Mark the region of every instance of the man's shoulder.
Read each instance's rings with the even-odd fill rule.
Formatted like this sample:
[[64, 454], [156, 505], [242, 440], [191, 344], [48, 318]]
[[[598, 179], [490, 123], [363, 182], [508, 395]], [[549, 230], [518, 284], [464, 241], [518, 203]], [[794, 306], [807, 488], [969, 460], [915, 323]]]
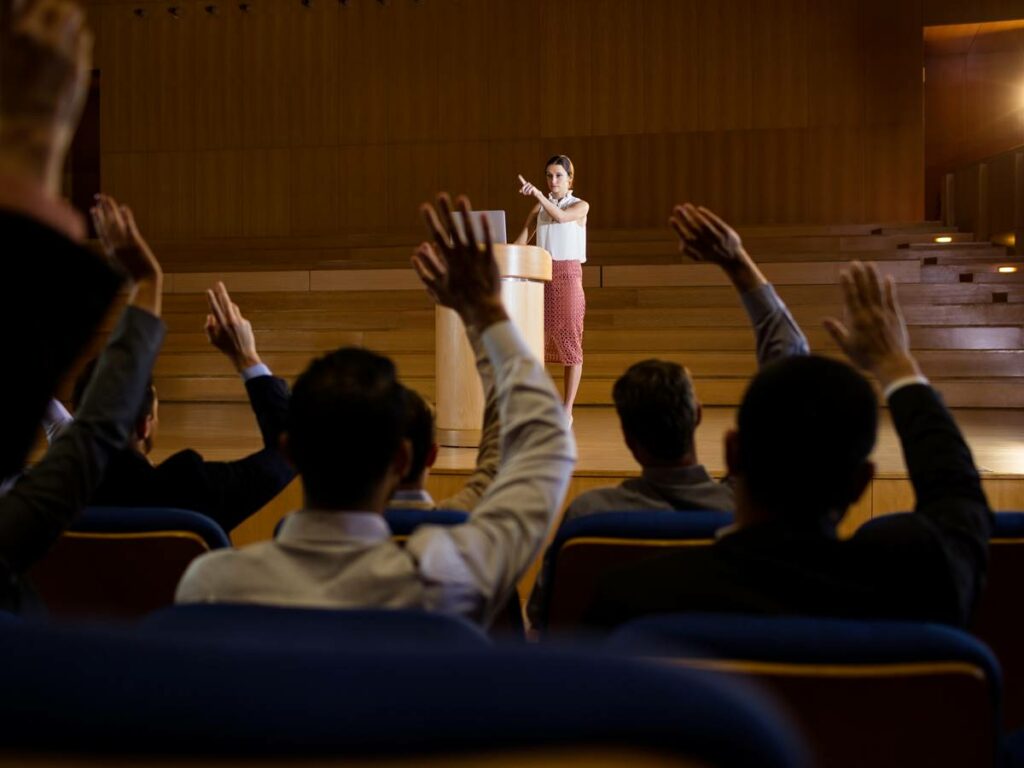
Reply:
[[572, 501], [566, 513], [566, 520], [603, 512], [657, 509], [671, 510], [672, 508], [666, 500], [646, 493], [634, 483], [626, 481], [620, 485], [593, 489], [583, 492]]
[[252, 544], [238, 549], [226, 548], [207, 552], [191, 562], [179, 582], [177, 601], [198, 601], [225, 600], [240, 596], [234, 593], [251, 588], [253, 571], [257, 570], [271, 558], [275, 544], [271, 541]]

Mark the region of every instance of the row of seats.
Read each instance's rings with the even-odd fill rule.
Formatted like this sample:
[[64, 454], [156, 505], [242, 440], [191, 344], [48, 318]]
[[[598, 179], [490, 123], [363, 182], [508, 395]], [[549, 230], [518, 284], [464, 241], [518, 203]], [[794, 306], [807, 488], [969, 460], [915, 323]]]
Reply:
[[[89, 508], [31, 574], [33, 584], [51, 614], [58, 617], [135, 619], [172, 603], [177, 582], [191, 560], [208, 550], [231, 546], [226, 534], [214, 523], [198, 513], [180, 510]], [[560, 529], [552, 545], [553, 565], [545, 610], [550, 634], [568, 633], [578, 625], [603, 572], [672, 549], [711, 545], [716, 531], [732, 522], [729, 513], [701, 512], [674, 515], [635, 512], [593, 515], [568, 522]], [[1024, 627], [1016, 618], [1019, 585], [1024, 582], [1024, 513], [998, 513], [991, 541], [988, 583], [972, 629], [992, 648], [1001, 662], [1008, 681], [1005, 704], [1005, 723], [1012, 727], [1024, 727]], [[399, 542], [421, 524], [452, 525], [465, 521], [466, 513], [448, 510], [388, 510], [386, 520]], [[498, 627], [504, 637], [521, 635], [520, 606], [511, 604]]]
[[[6, 619], [0, 630], [0, 653], [18, 661], [4, 670], [7, 695], [0, 699], [0, 750], [132, 754], [132, 764], [153, 753], [309, 756], [374, 754], [375, 759], [425, 758], [468, 750], [473, 761], [504, 756], [510, 766], [526, 761], [518, 749], [570, 749], [578, 761], [580, 750], [611, 751], [603, 764], [678, 765], [775, 766], [977, 766], [994, 764], [1002, 746], [1000, 668], [991, 651], [969, 634], [943, 626], [895, 622], [689, 614], [645, 618], [623, 626], [598, 648], [540, 648], [530, 651], [496, 646], [476, 626], [462, 619], [416, 611], [296, 609], [248, 605], [185, 605], [165, 608], [126, 628], [84, 629]], [[624, 747], [642, 754], [616, 753]]]
[[766, 698], [735, 681], [693, 670], [669, 669], [607, 653], [497, 649], [469, 623], [444, 616], [401, 611], [349, 612], [233, 606], [190, 606], [166, 610], [131, 628], [88, 629], [6, 621], [0, 629], [0, 653], [13, 662], [4, 667], [4, 696], [0, 698], [0, 765], [24, 765], [25, 752], [47, 766], [95, 765], [168, 766], [199, 758], [244, 760], [230, 764], [325, 765], [332, 758], [344, 758], [346, 765], [512, 765], [758, 766], [793, 768], [808, 765], [798, 733]]

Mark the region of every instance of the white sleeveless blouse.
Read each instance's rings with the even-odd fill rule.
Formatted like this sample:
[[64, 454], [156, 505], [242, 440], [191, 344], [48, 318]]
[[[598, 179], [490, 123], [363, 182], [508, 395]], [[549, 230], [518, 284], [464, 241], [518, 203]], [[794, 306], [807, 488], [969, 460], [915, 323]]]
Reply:
[[[553, 261], [586, 261], [586, 232], [585, 219], [563, 223], [554, 222], [542, 205], [538, 214], [536, 234], [536, 244], [549, 252]], [[563, 210], [579, 200], [570, 192], [558, 202], [548, 197], [558, 208]]]

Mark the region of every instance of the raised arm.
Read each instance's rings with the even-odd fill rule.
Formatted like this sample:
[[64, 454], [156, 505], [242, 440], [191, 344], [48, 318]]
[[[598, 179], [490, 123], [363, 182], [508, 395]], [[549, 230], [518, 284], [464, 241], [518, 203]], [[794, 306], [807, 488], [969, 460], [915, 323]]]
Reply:
[[958, 591], [961, 623], [967, 621], [982, 587], [988, 558], [988, 539], [993, 518], [969, 448], [954, 419], [919, 368], [910, 351], [906, 325], [899, 306], [892, 276], [883, 283], [874, 267], [855, 262], [841, 277], [849, 325], [831, 317], [825, 321], [826, 328], [853, 363], [876, 378], [883, 390], [900, 440], [916, 499], [915, 512], [934, 527], [954, 576], [953, 583]]
[[806, 338], [787, 308], [743, 246], [740, 235], [711, 210], [688, 203], [674, 208], [670, 223], [680, 239], [680, 249], [689, 257], [698, 262], [716, 264], [723, 270], [737, 290], [755, 333], [757, 359], [760, 366], [784, 357], [809, 354], [809, 346]]
[[[447, 234], [452, 231], [450, 201], [445, 194], [438, 201], [439, 212], [429, 205], [423, 208], [438, 249], [422, 244], [412, 262], [434, 300], [457, 311], [466, 325], [479, 333], [495, 371], [497, 404], [501, 415], [501, 467], [466, 524], [447, 529], [427, 528], [414, 533], [406, 546], [428, 579], [463, 584], [463, 612], [476, 614], [485, 625], [490, 622], [538, 551], [565, 493], [575, 460], [575, 447], [561, 402], [542, 364], [533, 357], [501, 305], [499, 282], [488, 230], [482, 246], [457, 234], [454, 243]], [[461, 569], [455, 573], [449, 557], [431, 557], [435, 549], [448, 555], [457, 554]], [[434, 562], [446, 564], [444, 573], [429, 572]], [[469, 202], [461, 198], [460, 211], [469, 218]]]
[[55, 440], [44, 457], [0, 501], [0, 560], [9, 573], [20, 574], [42, 555], [91, 497], [111, 456], [125, 446], [139, 410], [153, 364], [164, 335], [164, 327], [159, 318], [163, 271], [150, 250], [141, 248], [130, 210], [104, 197], [91, 212], [104, 233], [108, 251], [127, 273], [132, 286], [127, 307], [100, 358], [75, 418]]
[[522, 186], [520, 191], [522, 195], [536, 199], [538, 206], [535, 210], [539, 212], [539, 208], [543, 208], [553, 221], [557, 223], [566, 223], [583, 219], [587, 216], [589, 209], [589, 203], [579, 200], [563, 209], [554, 204], [539, 188], [524, 179], [522, 175], [518, 175]]
[[[288, 394], [286, 385], [280, 380], [272, 381], [272, 372], [259, 355], [251, 322], [242, 314], [238, 305], [234, 303], [223, 282], [217, 282], [212, 289], [207, 290], [209, 310], [204, 326], [210, 344], [223, 353], [246, 383], [253, 409], [257, 418], [265, 449], [278, 450], [280, 435], [284, 430], [287, 411]], [[267, 389], [267, 395], [261, 394]]]

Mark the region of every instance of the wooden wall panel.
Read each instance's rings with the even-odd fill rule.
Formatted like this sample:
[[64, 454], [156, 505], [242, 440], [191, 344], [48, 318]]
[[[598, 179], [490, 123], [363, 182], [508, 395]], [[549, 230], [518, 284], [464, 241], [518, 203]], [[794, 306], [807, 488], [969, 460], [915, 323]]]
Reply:
[[387, 201], [388, 187], [388, 165], [387, 146], [383, 144], [343, 147], [341, 151], [340, 196], [342, 206], [341, 223], [345, 229], [355, 232], [379, 232], [387, 229], [390, 223]]
[[244, 153], [240, 150], [212, 150], [197, 152], [196, 159], [195, 205], [196, 209], [196, 236], [200, 238], [240, 237], [245, 234], [244, 217], [244, 186], [243, 175]]
[[923, 173], [924, 165], [923, 128], [919, 122], [895, 126], [870, 127], [866, 131], [865, 144], [866, 154], [865, 177], [865, 214], [868, 221], [912, 221], [920, 218], [923, 205]]
[[804, 138], [805, 163], [804, 168], [804, 184], [806, 220], [815, 223], [866, 221], [867, 217], [865, 165], [865, 130], [857, 127], [825, 127], [806, 130]]
[[[931, 46], [926, 60], [925, 119], [926, 191], [928, 215], [936, 217], [940, 209], [940, 196], [944, 174], [1024, 144], [1024, 28], [1003, 28], [998, 25], [972, 25], [969, 36], [966, 29], [955, 46]], [[965, 198], [957, 199], [967, 205]]]
[[401, 231], [420, 231], [423, 225], [418, 210], [419, 203], [432, 198], [439, 186], [439, 158], [436, 144], [395, 144], [388, 148], [387, 178], [393, 181], [389, 186], [387, 211], [389, 228]]
[[151, 240], [195, 237], [195, 209], [194, 205], [195, 171], [192, 153], [162, 153], [115, 153], [104, 156], [101, 171], [106, 190], [117, 199], [129, 203], [140, 227]]
[[243, 148], [286, 147], [289, 142], [289, 104], [291, 91], [304, 86], [296, 82], [294, 76], [295, 48], [309, 45], [308, 40], [299, 40], [294, 27], [290, 22], [294, 15], [305, 12], [301, 5], [264, 0], [252, 3], [251, 11], [245, 12], [233, 4], [225, 6], [221, 13], [240, 16], [240, 23], [236, 28], [241, 37], [241, 58], [240, 81], [233, 85], [241, 90]]
[[[645, 3], [636, 5], [615, 0], [590, 0], [587, 5], [587, 16], [601, 20], [591, 26], [593, 51], [588, 76], [580, 77], [580, 82], [589, 78], [592, 106], [592, 133], [599, 136], [638, 133], [643, 130], [645, 95], [642, 53], [645, 49], [644, 30]], [[564, 75], [557, 80], [567, 88], [577, 87], [576, 77]], [[557, 101], [545, 101], [545, 108], [556, 108]]]
[[557, 48], [549, 54], [536, 44], [541, 37], [544, 21], [541, 10], [547, 3], [542, 4], [540, 0], [490, 0], [489, 5], [492, 15], [491, 28], [488, 32], [489, 54], [485, 61], [476, 64], [486, 69], [489, 86], [487, 90], [488, 135], [495, 140], [517, 139], [540, 136], [541, 114], [543, 109], [559, 110], [558, 104], [541, 104], [541, 78], [556, 76], [545, 68], [549, 61], [560, 62]]
[[[196, 38], [195, 51], [195, 132], [197, 149], [221, 149], [240, 148], [243, 144], [243, 71], [241, 21], [240, 14], [225, 11], [214, 16], [197, 6], [194, 24]], [[122, 61], [119, 66], [130, 67], [130, 62]]]
[[966, 108], [973, 127], [967, 134], [966, 154], [969, 159], [978, 159], [994, 155], [1024, 143], [1024, 30], [1017, 30], [1012, 49], [988, 53], [972, 51], [966, 58], [965, 70], [967, 101]]
[[647, 165], [645, 169], [644, 182], [656, 202], [650, 216], [652, 222], [658, 224], [667, 223], [673, 205], [689, 201], [701, 204], [707, 204], [700, 181], [700, 133], [657, 135], [647, 138]]
[[758, 129], [801, 128], [808, 123], [808, 31], [807, 6], [814, 0], [755, 0], [752, 4], [752, 17], [758, 26], [757, 33], [751, 35], [752, 52], [754, 63], [752, 77], [752, 126]]
[[119, 14], [116, 9], [109, 6], [97, 6], [88, 9], [88, 20], [94, 31], [94, 65], [101, 73], [100, 119], [102, 148], [104, 152], [127, 151], [130, 139], [130, 123], [128, 117], [132, 92], [127, 79], [131, 73], [119, 63], [127, 59], [124, 50], [130, 32], [126, 26], [129, 20], [129, 14]]
[[393, 50], [388, 28], [388, 9], [377, 2], [357, 2], [346, 3], [338, 9], [339, 91], [339, 128], [340, 140], [343, 145], [383, 143], [387, 141], [389, 86], [385, 63]]
[[857, 126], [863, 124], [866, 93], [864, 73], [865, 63], [861, 45], [860, 0], [833, 0], [829, 2], [808, 2], [807, 13], [809, 35], [808, 50], [808, 117], [810, 126]]
[[[505, 209], [516, 226], [530, 204], [517, 195], [516, 173], [543, 184], [543, 162], [551, 153], [569, 153], [580, 167], [576, 191], [594, 206], [590, 227], [660, 228], [674, 202], [695, 199], [744, 224], [851, 222], [921, 217], [921, 0], [839, 0], [827, 4], [803, 0], [638, 0], [632, 4], [604, 0], [350, 0], [346, 3], [251, 0], [248, 12], [237, 3], [181, 0], [182, 16], [170, 16], [166, 0], [92, 0], [100, 47], [103, 170], [107, 189], [123, 190], [160, 236], [176, 240], [230, 237], [306, 237], [419, 230], [416, 204], [442, 187], [469, 192], [481, 207]], [[169, 172], [166, 190], [144, 189]]]
[[[517, 175], [521, 174], [528, 180], [537, 185], [544, 183], [543, 164], [549, 155], [551, 142], [533, 139], [514, 141], [493, 141], [489, 143], [487, 170], [489, 204], [507, 211], [509, 231], [513, 232], [525, 219], [532, 205], [532, 201], [518, 194]], [[583, 169], [581, 179], [585, 190], [588, 184], [587, 171]]]
[[289, 170], [290, 162], [289, 149], [272, 149], [246, 150], [242, 156], [243, 224], [243, 234], [248, 237], [279, 237], [289, 235], [290, 201]]
[[[397, 142], [436, 140], [439, 136], [438, 89], [449, 86], [438, 81], [438, 57], [434, 41], [438, 39], [438, 17], [440, 4], [435, 2], [404, 2], [393, 4], [385, 23], [390, 41], [389, 54], [386, 59], [375, 63], [386, 70], [388, 90], [388, 139]], [[360, 65], [367, 66], [365, 59]]]
[[771, 224], [788, 222], [805, 217], [809, 204], [806, 183], [806, 143], [803, 131], [786, 130], [752, 132], [750, 139], [751, 143], [747, 166], [747, 172], [743, 174], [749, 193], [746, 203], [749, 216], [756, 216], [762, 223]]
[[889, 0], [861, 0], [861, 39], [864, 53], [866, 90], [865, 117], [867, 125], [899, 125], [921, 121], [923, 106], [923, 41], [921, 0], [904, 0], [896, 4]]
[[697, 34], [694, 42], [698, 51], [699, 93], [699, 126], [704, 131], [730, 131], [750, 128], [753, 124], [753, 77], [754, 63], [752, 43], [754, 25], [763, 19], [755, 21], [752, 15], [752, 4], [745, 0], [718, 0], [712, 3], [702, 2], [697, 5]]
[[436, 25], [438, 42], [436, 46], [438, 135], [446, 139], [465, 140], [480, 140], [486, 138], [488, 120], [486, 95], [491, 85], [488, 81], [486, 67], [477, 63], [486, 61], [489, 55], [492, 14], [489, 5], [475, 0], [454, 0], [438, 6]]
[[590, 0], [560, 0], [556, 2], [545, 2], [540, 10], [539, 27], [522, 40], [521, 54], [526, 58], [524, 65], [536, 60], [535, 88], [524, 108], [535, 109], [539, 111], [539, 135], [543, 137], [572, 136], [588, 136], [593, 134], [593, 105], [600, 100], [603, 112], [607, 111], [607, 90], [610, 85], [599, 78], [607, 52], [595, 44], [594, 27], [595, 10]]
[[290, 127], [289, 134], [289, 145], [295, 147], [336, 147], [340, 141], [339, 110], [339, 80], [340, 76], [338, 28], [341, 6], [337, 3], [315, 3], [307, 7], [298, 7], [288, 18], [289, 57], [293, 82], [288, 84], [285, 108]]
[[[514, 175], [510, 178], [489, 178], [487, 173], [488, 161], [488, 143], [480, 141], [461, 141], [442, 144], [438, 146], [438, 174], [437, 191], [447, 191], [452, 194], [466, 194], [476, 208], [483, 210], [502, 209], [495, 201], [495, 195], [489, 190], [500, 185], [505, 193], [515, 190], [517, 183]], [[513, 225], [509, 222], [510, 233]]]
[[299, 147], [291, 150], [288, 164], [289, 192], [289, 234], [296, 236], [309, 236], [339, 234], [343, 229], [342, 218], [341, 188], [344, 181], [340, 149], [333, 146]]
[[644, 54], [642, 58], [644, 69], [645, 114], [645, 131], [654, 135], [695, 130], [699, 129], [699, 63], [697, 46], [692, 42], [699, 32], [697, 25], [697, 0], [648, 0], [649, 12], [644, 15]]

